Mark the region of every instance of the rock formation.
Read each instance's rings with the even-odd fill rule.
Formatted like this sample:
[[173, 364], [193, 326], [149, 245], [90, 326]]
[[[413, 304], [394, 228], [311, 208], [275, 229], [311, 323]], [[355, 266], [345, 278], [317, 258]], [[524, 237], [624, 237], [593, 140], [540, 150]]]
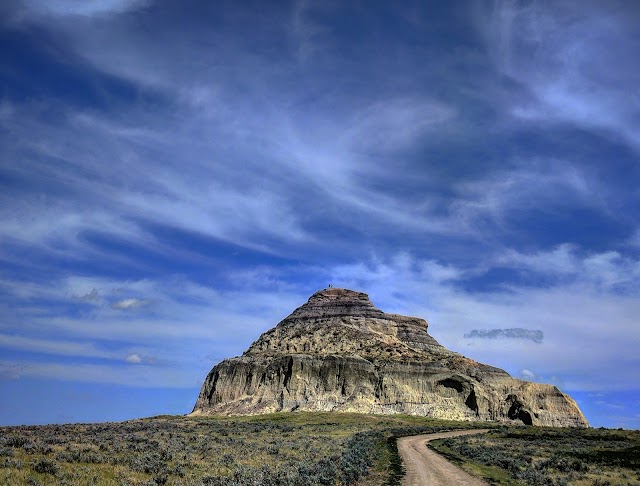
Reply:
[[387, 414], [402, 413], [446, 419], [463, 420], [515, 422], [531, 425], [587, 427], [588, 423], [575, 402], [552, 385], [532, 383], [513, 378], [503, 370], [477, 362], [445, 348], [427, 333], [427, 321], [419, 318], [384, 313], [373, 305], [366, 294], [344, 289], [330, 288], [317, 292], [275, 327], [261, 335], [242, 356], [224, 360], [213, 368], [206, 378], [192, 413], [232, 415], [267, 413], [281, 411], [336, 411]]

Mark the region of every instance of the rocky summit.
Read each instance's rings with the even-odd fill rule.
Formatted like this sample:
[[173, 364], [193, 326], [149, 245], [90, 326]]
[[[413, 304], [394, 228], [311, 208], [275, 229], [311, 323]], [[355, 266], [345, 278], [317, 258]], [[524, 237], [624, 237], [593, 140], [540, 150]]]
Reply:
[[515, 422], [529, 425], [587, 427], [588, 423], [573, 399], [554, 386], [515, 379], [502, 369], [483, 364], [446, 349], [427, 333], [427, 321], [420, 318], [385, 313], [375, 307], [366, 294], [346, 289], [330, 288], [317, 292], [304, 304], [270, 330], [261, 335], [242, 356], [224, 360], [213, 368], [206, 378], [192, 413], [229, 415], [258, 414], [282, 411], [332, 411], [388, 414], [401, 413], [456, 420]]

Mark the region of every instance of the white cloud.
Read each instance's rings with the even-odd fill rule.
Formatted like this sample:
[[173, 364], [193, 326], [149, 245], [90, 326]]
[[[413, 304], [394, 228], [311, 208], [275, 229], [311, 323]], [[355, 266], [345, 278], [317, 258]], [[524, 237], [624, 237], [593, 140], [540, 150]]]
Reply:
[[84, 363], [78, 364], [67, 364], [51, 361], [53, 362], [30, 362], [26, 364], [15, 364], [8, 361], [5, 365], [9, 367], [22, 367], [20, 377], [44, 378], [60, 380], [94, 383], [104, 383], [133, 386], [145, 388], [162, 386], [168, 388], [188, 388], [196, 386], [195, 381], [197, 374], [185, 369], [149, 366], [142, 364], [134, 367], [91, 364]]
[[498, 170], [474, 180], [461, 182], [455, 185], [457, 198], [452, 200], [450, 208], [451, 215], [465, 226], [475, 229], [486, 227], [488, 222], [504, 228], [508, 226], [509, 219], [525, 211], [562, 212], [568, 207], [576, 206], [605, 212], [606, 205], [596, 194], [600, 193], [598, 185], [583, 168], [576, 164], [561, 160], [539, 160], [516, 160], [502, 170]]
[[[325, 267], [265, 267], [255, 282], [252, 274], [240, 273], [235, 281], [239, 289], [223, 291], [197, 285], [184, 279], [125, 281], [74, 277], [59, 287], [75, 289], [70, 295], [98, 287], [106, 300], [127, 292], [142, 294], [155, 303], [153, 316], [114, 312], [107, 306], [90, 307], [90, 313], [76, 317], [53, 315], [44, 305], [31, 311], [26, 306], [19, 322], [5, 322], [1, 342], [11, 348], [47, 354], [63, 354], [80, 360], [102, 358], [143, 366], [156, 363], [154, 356], [161, 356], [162, 368], [173, 374], [177, 383], [190, 383], [205, 376], [210, 364], [203, 356], [229, 357], [239, 355], [257, 337], [303, 303], [314, 290], [300, 284], [300, 279], [365, 291], [381, 310], [426, 318], [429, 323], [429, 332], [445, 346], [482, 362], [503, 368], [517, 376], [523, 376], [521, 370], [535, 370], [536, 381], [548, 381], [570, 390], [632, 390], [636, 383], [635, 371], [640, 365], [636, 357], [640, 338], [636, 329], [640, 306], [631, 288], [640, 289], [640, 283], [625, 276], [634, 261], [612, 258], [605, 253], [585, 255], [565, 246], [561, 261], [570, 261], [559, 271], [566, 277], [543, 287], [508, 285], [502, 291], [487, 293], [465, 289], [466, 278], [483, 276], [487, 267], [464, 269], [430, 260], [422, 260], [405, 253], [390, 259], [371, 259], [351, 264]], [[513, 329], [534, 329], [544, 334], [544, 342], [533, 344], [526, 340], [463, 339], [473, 329]], [[554, 272], [553, 264], [558, 258], [557, 250], [545, 254], [515, 254], [508, 260], [523, 270]], [[63, 379], [85, 379], [83, 374], [56, 367]], [[619, 280], [616, 276], [627, 278], [627, 291], [620, 293], [617, 286], [600, 284]], [[25, 366], [37, 365], [30, 373], [44, 373], [37, 361], [21, 363]], [[44, 329], [57, 335], [56, 339], [36, 337]], [[25, 298], [28, 303], [38, 294], [32, 286]], [[108, 375], [119, 383], [128, 381], [118, 374]], [[149, 379], [160, 379], [162, 374], [151, 374]], [[70, 296], [65, 302], [78, 302]], [[497, 259], [503, 267], [507, 260]]]
[[523, 268], [532, 272], [541, 273], [547, 275], [556, 275], [560, 276], [575, 275], [579, 269], [580, 261], [576, 254], [576, 249], [574, 245], [568, 244], [561, 244], [551, 250], [525, 254], [513, 250], [509, 250], [497, 257], [495, 263], [505, 265], [512, 268]]
[[[299, 66], [292, 62], [273, 63], [237, 48], [234, 41], [217, 42], [216, 32], [201, 33], [220, 48], [194, 52], [191, 37], [177, 36], [171, 30], [159, 42], [122, 20], [87, 26], [68, 23], [62, 26], [71, 41], [67, 47], [96, 68], [143, 87], [153, 87], [176, 103], [147, 106], [128, 104], [112, 114], [76, 110], [49, 100], [48, 109], [59, 114], [58, 123], [41, 123], [37, 108], [21, 106], [10, 125], [13, 146], [28, 148], [33, 155], [24, 165], [24, 172], [38, 172], [66, 182], [78, 195], [66, 200], [31, 201], [17, 209], [15, 203], [8, 204], [2, 230], [26, 242], [69, 248], [68, 254], [82, 255], [96, 249], [77, 240], [84, 232], [106, 232], [115, 237], [149, 243], [151, 236], [136, 222], [150, 222], [193, 231], [261, 251], [276, 252], [275, 243], [317, 243], [312, 230], [331, 216], [348, 223], [360, 221], [361, 231], [388, 224], [418, 231], [449, 232], [451, 225], [433, 212], [427, 193], [420, 203], [401, 201], [391, 186], [382, 190], [362, 184], [374, 175], [383, 182], [402, 174], [391, 164], [371, 164], [370, 153], [397, 151], [440, 134], [458, 116], [455, 106], [415, 90], [401, 94], [381, 93], [372, 100], [355, 103], [341, 94], [311, 107], [299, 101], [315, 98], [315, 87], [296, 82], [276, 84], [274, 79], [297, 81]], [[34, 159], [56, 157], [67, 163], [55, 167]], [[217, 68], [229, 57], [235, 67], [232, 73]], [[236, 76], [248, 87], [238, 93]], [[55, 230], [47, 221], [58, 220]], [[254, 73], [267, 71], [267, 79]]]
[[[640, 346], [640, 335], [637, 331], [636, 317], [640, 311], [640, 304], [635, 297], [640, 285], [639, 280], [629, 280], [627, 273], [628, 266], [638, 264], [628, 260], [615, 267], [589, 264], [591, 260], [611, 262], [604, 254], [579, 257], [567, 251], [571, 261], [571, 277], [540, 287], [510, 284], [500, 291], [488, 293], [464, 289], [465, 276], [479, 274], [459, 271], [458, 278], [443, 280], [422, 270], [421, 261], [408, 257], [395, 261], [336, 267], [331, 278], [334, 285], [355, 288], [367, 291], [376, 305], [383, 310], [425, 317], [429, 323], [429, 332], [444, 345], [477, 360], [503, 368], [516, 375], [523, 369], [535, 369], [539, 381], [547, 380], [572, 390], [634, 389], [637, 381], [635, 370], [640, 366], [634, 350]], [[540, 330], [544, 335], [544, 342], [533, 345], [525, 340], [511, 340], [507, 346], [503, 340], [464, 340], [464, 334], [483, 328], [508, 329], [514, 327]], [[542, 262], [541, 268], [551, 271], [553, 267], [541, 254], [529, 262], [535, 270], [538, 262]], [[627, 292], [620, 293], [617, 287], [601, 284], [626, 278]], [[559, 257], [552, 251], [548, 256], [552, 261]]]
[[[52, 361], [49, 356], [64, 356], [77, 365], [94, 365], [97, 359], [105, 369], [127, 363], [131, 365], [162, 368], [178, 382], [196, 387], [210, 369], [211, 362], [202, 357], [212, 355], [222, 358], [241, 354], [260, 334], [272, 326], [305, 301], [308, 295], [299, 292], [295, 285], [261, 285], [249, 279], [237, 278], [235, 291], [222, 291], [193, 283], [182, 277], [173, 277], [162, 280], [119, 280], [73, 276], [58, 282], [28, 283], [6, 281], [6, 288], [12, 293], [15, 311], [0, 324], [0, 347], [27, 352], [19, 364], [31, 370], [23, 376], [42, 376], [41, 363]], [[108, 305], [88, 306], [73, 296], [84, 295], [94, 288], [99, 290], [105, 302], [126, 294], [141, 294], [154, 303], [144, 313], [115, 311]], [[64, 365], [58, 375], [51, 373], [49, 377], [68, 380], [84, 380], [82, 373], [74, 373]], [[147, 378], [153, 382], [144, 386], [175, 386], [170, 382], [165, 383], [163, 373], [153, 372]], [[98, 382], [129, 383], [118, 373], [102, 377]], [[15, 375], [12, 367], [4, 367], [5, 376]]]
[[[40, 111], [23, 106], [7, 129], [12, 135], [12, 146], [15, 151], [27, 150], [30, 154], [22, 164], [6, 168], [16, 177], [25, 178], [34, 173], [60, 181], [71, 192], [63, 194], [35, 194], [17, 199], [8, 194], [1, 198], [0, 231], [12, 240], [44, 247], [49, 251], [69, 257], [98, 259], [106, 256], [80, 236], [98, 233], [146, 245], [153, 243], [157, 251], [177, 252], [175, 248], [155, 239], [140, 223], [152, 223], [178, 228], [261, 250], [270, 251], [263, 241], [284, 240], [305, 241], [309, 236], [302, 227], [285, 184], [290, 181], [266, 173], [253, 151], [251, 141], [236, 140], [243, 147], [234, 149], [235, 155], [253, 163], [236, 164], [227, 160], [228, 155], [215, 140], [203, 137], [197, 146], [191, 137], [197, 137], [187, 122], [179, 129], [158, 122], [166, 116], [150, 117], [132, 107], [130, 115], [137, 123], [126, 122], [120, 117], [90, 115], [56, 106], [64, 115], [58, 124], [40, 123]], [[216, 125], [210, 134], [226, 138], [221, 127]], [[54, 166], [45, 162], [53, 157], [67, 163]], [[69, 139], [65, 134], [70, 130], [78, 135]], [[293, 168], [292, 180], [301, 172]], [[158, 158], [143, 154], [148, 151], [157, 154]], [[184, 115], [189, 121], [191, 112]], [[112, 254], [109, 258], [123, 258]]]
[[524, 379], [528, 381], [533, 381], [537, 378], [536, 377], [535, 373], [531, 371], [526, 369], [522, 369], [519, 374]]
[[[152, 355], [202, 371], [194, 356], [239, 354], [259, 334], [307, 299], [309, 288], [318, 281], [367, 291], [382, 310], [428, 317], [431, 332], [446, 345], [512, 370], [533, 369], [540, 377], [562, 376], [572, 386], [602, 386], [604, 373], [612, 373], [611, 355], [634, 356], [638, 338], [633, 326], [637, 308], [630, 294], [638, 288], [639, 264], [620, 250], [587, 252], [570, 243], [535, 253], [496, 247], [495, 227], [509, 224], [520, 211], [554, 211], [579, 206], [611, 215], [604, 184], [580, 162], [530, 157], [513, 159], [500, 140], [491, 153], [503, 166], [472, 172], [461, 165], [452, 182], [437, 177], [452, 154], [445, 146], [432, 153], [424, 148], [452, 134], [479, 141], [478, 155], [496, 141], [494, 128], [476, 127], [475, 110], [503, 110], [527, 124], [550, 120], [619, 134], [627, 141], [637, 140], [637, 99], [626, 95], [635, 92], [636, 45], [629, 20], [609, 29], [610, 15], [593, 16], [590, 2], [573, 19], [547, 11], [550, 4], [497, 3], [493, 18], [481, 20], [498, 70], [524, 89], [508, 94], [477, 90], [472, 97], [488, 97], [472, 107], [462, 90], [428, 84], [425, 79], [467, 86], [461, 76], [444, 79], [436, 70], [451, 68], [445, 58], [463, 59], [465, 77], [469, 72], [465, 51], [424, 61], [423, 51], [403, 50], [383, 88], [367, 81], [367, 64], [335, 53], [333, 32], [313, 20], [342, 5], [297, 3], [292, 16], [255, 24], [278, 30], [292, 21], [298, 57], [273, 59], [252, 49], [243, 28], [232, 35], [193, 22], [188, 32], [146, 17], [164, 36], [153, 36], [121, 14], [146, 5], [138, 1], [71, 2], [30, 0], [28, 14], [49, 21], [66, 59], [78, 62], [78, 72], [100, 72], [120, 79], [140, 97], [105, 109], [79, 109], [67, 100], [0, 101], [4, 163], [9, 180], [28, 181], [24, 186], [12, 185], [0, 198], [0, 235], [11, 245], [38, 253], [67, 271], [95, 262], [134, 274], [151, 274], [154, 258], [139, 259], [111, 242], [169, 257], [179, 272], [184, 261], [205, 272], [220, 256], [176, 243], [149, 228], [158, 227], [313, 263], [297, 269], [265, 266], [224, 275], [218, 289], [173, 276], [160, 279], [67, 277], [39, 282], [4, 279], [0, 285], [22, 314], [8, 313], [1, 327], [7, 346], [39, 353], [116, 360], [123, 366]], [[547, 288], [503, 284], [500, 292], [472, 292], [464, 284], [497, 266], [551, 279]], [[474, 329], [515, 327], [544, 331], [543, 345], [468, 343], [462, 336]], [[403, 248], [429, 248], [479, 263], [467, 267], [444, 260], [414, 257]], [[27, 266], [35, 274], [48, 264], [3, 250], [3, 262]], [[615, 374], [617, 387], [629, 386], [638, 363], [627, 357], [626, 368]], [[472, 237], [455, 249], [433, 236]], [[60, 367], [60, 375], [78, 380], [81, 375]], [[420, 161], [407, 160], [402, 153], [420, 151]], [[328, 254], [346, 264], [318, 263]], [[451, 129], [463, 123], [468, 133]], [[475, 254], [476, 242], [487, 245]], [[229, 281], [236, 290], [222, 290]]]
[[24, 367], [20, 365], [8, 363], [0, 362], [0, 381], [7, 380], [15, 380], [20, 378], [22, 374]]
[[127, 363], [136, 364], [146, 364], [150, 365], [155, 364], [159, 364], [159, 360], [154, 356], [142, 355], [138, 353], [131, 353], [126, 355], [124, 359]]
[[582, 285], [597, 288], [616, 290], [632, 290], [640, 288], [640, 261], [623, 255], [616, 251], [610, 251], [581, 255], [576, 246], [569, 244], [562, 244], [551, 250], [525, 254], [512, 250], [508, 251], [497, 257], [493, 263], [525, 271], [532, 275], [541, 275], [568, 279], [575, 285]]
[[638, 120], [640, 101], [629, 94], [639, 82], [637, 53], [640, 43], [633, 17], [627, 10], [634, 7], [598, 2], [582, 2], [579, 11], [569, 4], [540, 2], [522, 3], [506, 1], [495, 1], [492, 8], [477, 16], [479, 28], [485, 37], [498, 69], [527, 88], [532, 97], [517, 101], [511, 107], [512, 115], [523, 120], [553, 122], [569, 122], [588, 129], [601, 130], [613, 139], [621, 138], [637, 150], [640, 150], [640, 127]]
[[118, 14], [128, 11], [140, 8], [149, 4], [151, 0], [22, 0], [28, 11], [29, 15], [37, 16], [48, 15], [65, 17], [69, 16], [90, 17]]
[[349, 125], [349, 129], [344, 132], [342, 136], [343, 143], [354, 151], [370, 151], [379, 154], [389, 151], [393, 151], [412, 146], [417, 141], [436, 132], [440, 138], [445, 130], [446, 123], [452, 123], [456, 116], [456, 109], [440, 101], [419, 95], [406, 95], [398, 98], [391, 97], [375, 102], [357, 111]]
[[125, 310], [145, 306], [150, 303], [146, 300], [135, 298], [128, 298], [112, 303], [111, 306], [112, 309]]
[[97, 358], [114, 358], [115, 356], [111, 353], [98, 348], [92, 343], [84, 341], [69, 341], [52, 338], [47, 339], [32, 337], [27, 337], [18, 335], [0, 334], [0, 346], [6, 348], [17, 349], [25, 351], [57, 355]]
[[101, 297], [100, 296], [99, 291], [95, 288], [91, 288], [93, 289], [89, 292], [81, 295], [74, 295], [74, 297], [82, 301], [90, 302], [94, 302], [99, 301]]

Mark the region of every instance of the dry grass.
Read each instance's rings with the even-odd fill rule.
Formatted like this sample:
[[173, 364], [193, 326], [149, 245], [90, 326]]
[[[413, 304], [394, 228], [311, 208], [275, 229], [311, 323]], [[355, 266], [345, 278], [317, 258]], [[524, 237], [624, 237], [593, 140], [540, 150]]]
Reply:
[[[491, 426], [487, 424], [436, 420], [412, 416], [381, 416], [339, 413], [283, 413], [248, 417], [184, 417], [166, 416], [116, 423], [0, 427], [0, 484], [55, 485], [257, 485], [267, 486], [340, 485], [375, 485], [397, 484], [402, 474], [395, 446], [395, 437], [448, 430]], [[443, 440], [436, 446], [473, 473], [486, 477], [492, 484], [573, 485], [640, 485], [640, 432], [592, 429], [563, 429], [492, 426], [497, 428], [486, 435]]]
[[357, 414], [319, 413], [291, 413], [246, 417], [160, 417], [116, 423], [8, 427], [0, 428], [0, 484], [83, 485], [95, 484], [116, 485], [214, 485], [249, 484], [264, 485], [355, 484], [364, 481], [368, 484], [385, 484], [397, 469], [394, 459], [393, 440], [387, 440], [395, 433], [400, 435], [460, 427], [458, 423], [403, 416], [372, 416]]
[[521, 484], [559, 486], [566, 485], [640, 485], [640, 431], [631, 431], [604, 429], [567, 429], [526, 427], [497, 429], [483, 436], [463, 437], [432, 442], [433, 447], [470, 470], [481, 471], [492, 480], [492, 484]]

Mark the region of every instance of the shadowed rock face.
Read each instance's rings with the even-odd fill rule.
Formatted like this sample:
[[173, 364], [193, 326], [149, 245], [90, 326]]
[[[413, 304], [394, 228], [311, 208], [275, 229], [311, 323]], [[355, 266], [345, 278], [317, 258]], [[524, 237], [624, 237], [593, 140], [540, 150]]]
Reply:
[[447, 419], [515, 422], [534, 425], [587, 427], [588, 423], [574, 401], [553, 386], [527, 382], [513, 378], [503, 370], [477, 362], [446, 349], [427, 333], [427, 321], [419, 318], [384, 313], [373, 305], [366, 294], [345, 289], [330, 288], [318, 292], [275, 327], [261, 335], [242, 356], [225, 360], [214, 367], [206, 378], [194, 408], [193, 414], [255, 414], [282, 411], [337, 411], [386, 414], [403, 413]]

